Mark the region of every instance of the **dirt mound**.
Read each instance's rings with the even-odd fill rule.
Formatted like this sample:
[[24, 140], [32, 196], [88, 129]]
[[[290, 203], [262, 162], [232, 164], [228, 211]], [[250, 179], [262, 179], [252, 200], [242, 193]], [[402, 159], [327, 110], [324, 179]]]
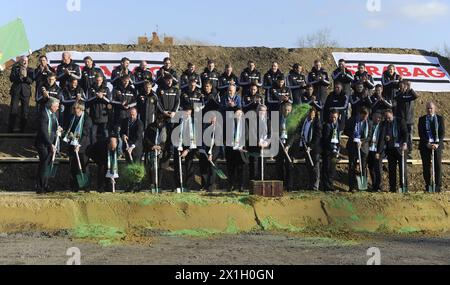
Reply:
[[[169, 52], [179, 73], [186, 68], [188, 61], [196, 64], [199, 70], [202, 70], [206, 63], [207, 59], [214, 59], [220, 71], [226, 63], [232, 63], [237, 74], [246, 66], [246, 62], [251, 59], [256, 61], [261, 72], [266, 72], [272, 61], [278, 61], [283, 71], [287, 73], [293, 63], [300, 63], [309, 71], [315, 59], [322, 59], [326, 69], [331, 73], [336, 67], [331, 53], [335, 51], [385, 53], [430, 55], [437, 56], [445, 68], [450, 72], [450, 60], [439, 55], [422, 50], [410, 49], [359, 48], [345, 49], [341, 48], [329, 49], [296, 49], [253, 47], [243, 48], [239, 48], [208, 46], [162, 46], [140, 45], [112, 45], [100, 44], [96, 45], [49, 45], [33, 53], [31, 57], [31, 66], [35, 66], [39, 56], [48, 52], [69, 50], [82, 51], [102, 51], [109, 52], [132, 51], [165, 51]], [[450, 94], [442, 93], [429, 93], [425, 92], [421, 94], [416, 108], [417, 116], [423, 113], [425, 103], [430, 100], [435, 100], [440, 107], [442, 113], [447, 116], [450, 112]], [[1, 112], [0, 125], [0, 130], [4, 130], [9, 110], [8, 106], [10, 101], [9, 90], [10, 86], [9, 79], [9, 73], [7, 70], [4, 74], [0, 75], [0, 108]], [[30, 125], [30, 131], [34, 127]]]
[[446, 194], [435, 195], [413, 194], [408, 195], [360, 193], [352, 195], [342, 194], [302, 193], [293, 194], [277, 199], [268, 199], [240, 194], [227, 194], [210, 196], [206, 194], [173, 194], [153, 195], [140, 193], [136, 195], [91, 194], [87, 195], [67, 194], [58, 194], [42, 197], [31, 194], [20, 195], [0, 194], [0, 232], [67, 231], [79, 238], [96, 237], [108, 239], [124, 239], [128, 232], [135, 236], [148, 231], [163, 231], [176, 236], [206, 236], [218, 234], [234, 234], [253, 231], [280, 231], [294, 233], [304, 233], [321, 230], [325, 232], [337, 231], [348, 232], [379, 232], [383, 233], [446, 232], [450, 231], [450, 196]]

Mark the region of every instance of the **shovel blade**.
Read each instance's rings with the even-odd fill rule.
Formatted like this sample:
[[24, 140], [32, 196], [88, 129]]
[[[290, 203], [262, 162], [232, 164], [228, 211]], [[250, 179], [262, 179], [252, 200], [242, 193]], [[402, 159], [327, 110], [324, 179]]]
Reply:
[[366, 177], [362, 176], [357, 176], [358, 189], [361, 191], [367, 191], [368, 187], [368, 182]]
[[55, 178], [57, 173], [57, 169], [58, 169], [57, 165], [53, 164], [49, 165], [46, 169], [45, 174], [44, 174], [46, 178]]
[[90, 179], [89, 178], [86, 174], [83, 173], [76, 176], [78, 185], [80, 189], [84, 189], [88, 187], [90, 183]]
[[431, 193], [435, 193], [436, 191], [435, 186], [434, 185], [430, 185], [429, 187], [428, 185], [428, 192]]

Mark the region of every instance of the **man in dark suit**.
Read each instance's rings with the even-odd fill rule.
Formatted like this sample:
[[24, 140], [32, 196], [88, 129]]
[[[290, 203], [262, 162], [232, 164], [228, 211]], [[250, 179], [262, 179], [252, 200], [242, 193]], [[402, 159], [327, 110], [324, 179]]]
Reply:
[[136, 108], [131, 108], [129, 111], [129, 118], [123, 119], [121, 123], [120, 134], [122, 138], [123, 142], [122, 148], [128, 163], [141, 163], [143, 151], [143, 141], [144, 127], [142, 121], [138, 119], [138, 113]]
[[[407, 173], [407, 159], [406, 155], [407, 149], [407, 130], [406, 123], [403, 119], [394, 117], [392, 109], [385, 112], [385, 120], [382, 129], [382, 142], [380, 147], [385, 149], [388, 161], [389, 177], [390, 192], [397, 192], [397, 165], [400, 173], [400, 186], [405, 188], [408, 184]], [[403, 185], [402, 176], [402, 169], [404, 166], [405, 184], [407, 185]]]
[[45, 108], [42, 109], [39, 118], [39, 126], [35, 142], [35, 146], [37, 149], [39, 157], [39, 162], [36, 185], [36, 192], [39, 194], [44, 194], [49, 191], [48, 184], [48, 179], [46, 176], [46, 170], [51, 163], [53, 154], [57, 152], [57, 136], [61, 134], [62, 129], [59, 125], [56, 114], [59, 108], [59, 100], [54, 98], [50, 98]]
[[32, 94], [31, 87], [32, 82], [33, 84], [34, 72], [28, 65], [28, 57], [24, 56], [20, 60], [18, 64], [14, 65], [11, 71], [10, 80], [12, 84], [10, 92], [11, 97], [10, 112], [8, 131], [9, 133], [13, 133], [17, 118], [20, 113], [20, 132], [23, 133], [26, 127], [29, 109], [29, 104], [30, 98]]
[[444, 148], [445, 128], [445, 123], [443, 117], [436, 114], [436, 107], [435, 103], [431, 102], [426, 105], [427, 114], [419, 119], [419, 123], [418, 125], [420, 140], [419, 148], [422, 160], [423, 168], [423, 174], [426, 185], [426, 192], [431, 184], [431, 175], [432, 171], [430, 167], [432, 158], [432, 150], [434, 150], [434, 155], [435, 165], [434, 165], [436, 192], [441, 192], [442, 180], [442, 152]]
[[336, 173], [336, 163], [339, 156], [340, 151], [341, 135], [341, 128], [339, 124], [339, 111], [331, 109], [328, 122], [324, 124], [322, 135], [322, 143], [321, 141], [322, 148], [322, 172], [323, 190], [327, 192], [334, 192], [334, 180]]
[[346, 125], [345, 129], [344, 134], [349, 137], [346, 148], [347, 148], [349, 155], [349, 192], [354, 192], [357, 185], [356, 173], [356, 169], [358, 165], [359, 153], [361, 151], [361, 157], [362, 171], [361, 175], [367, 177], [367, 159], [369, 151], [369, 142], [371, 135], [372, 127], [372, 123], [369, 119], [369, 110], [365, 107], [361, 107], [359, 114], [355, 117], [351, 118]]
[[307, 117], [300, 125], [299, 131], [297, 132], [296, 136], [293, 141], [295, 142], [299, 142], [301, 149], [305, 152], [306, 156], [306, 166], [308, 171], [309, 189], [315, 191], [319, 191], [320, 181], [320, 157], [321, 149], [322, 127], [318, 113], [319, 111], [313, 107], [310, 110]]
[[85, 174], [89, 159], [86, 154], [87, 147], [91, 144], [90, 139], [90, 133], [92, 126], [92, 120], [85, 111], [85, 104], [75, 103], [72, 108], [72, 115], [66, 123], [65, 127], [66, 133], [63, 140], [69, 144], [69, 151], [71, 176], [71, 190], [74, 192], [78, 192], [79, 188], [76, 177], [80, 172], [76, 152], [78, 153], [82, 170]]
[[372, 185], [372, 192], [382, 192], [382, 162], [384, 150], [381, 145], [383, 139], [382, 132], [382, 113], [377, 112], [372, 115], [372, 128], [369, 144], [368, 164], [369, 172], [371, 177]]
[[[97, 182], [97, 191], [101, 193], [106, 191], [111, 192], [112, 188], [111, 179], [115, 179], [119, 178], [118, 167], [118, 159], [121, 154], [120, 150], [118, 146], [118, 138], [114, 136], [110, 136], [110, 137], [104, 140], [100, 140], [94, 144], [90, 145], [86, 151], [86, 154], [98, 165]], [[105, 190], [105, 184], [107, 185]]]

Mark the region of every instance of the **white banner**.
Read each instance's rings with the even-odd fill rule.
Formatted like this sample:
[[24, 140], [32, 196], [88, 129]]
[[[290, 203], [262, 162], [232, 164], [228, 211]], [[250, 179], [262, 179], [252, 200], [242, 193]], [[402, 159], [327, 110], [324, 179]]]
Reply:
[[[154, 77], [156, 80], [156, 74], [163, 64], [163, 60], [165, 57], [169, 57], [169, 53], [165, 52], [121, 52], [117, 53], [111, 52], [79, 52], [71, 51], [72, 56], [72, 60], [83, 68], [84, 64], [83, 59], [87, 56], [91, 56], [96, 64], [96, 67], [101, 68], [109, 82], [114, 67], [119, 66], [122, 58], [126, 57], [130, 59], [130, 66], [129, 68], [132, 72], [140, 63], [143, 60], [147, 61], [149, 70], [152, 71]], [[56, 68], [61, 62], [62, 52], [51, 52], [46, 54], [51, 66]], [[108, 87], [112, 88], [110, 83]]]
[[396, 65], [397, 73], [407, 80], [411, 81], [413, 89], [417, 91], [438, 92], [450, 92], [450, 77], [447, 71], [441, 65], [438, 58], [435, 57], [416, 55], [382, 54], [374, 53], [356, 53], [334, 52], [333, 56], [337, 65], [340, 59], [345, 59], [347, 64], [348, 69], [355, 73], [358, 68], [358, 63], [362, 62], [366, 64], [366, 68], [369, 74], [372, 75], [376, 83], [381, 83], [382, 74], [386, 69], [388, 65], [392, 64]]

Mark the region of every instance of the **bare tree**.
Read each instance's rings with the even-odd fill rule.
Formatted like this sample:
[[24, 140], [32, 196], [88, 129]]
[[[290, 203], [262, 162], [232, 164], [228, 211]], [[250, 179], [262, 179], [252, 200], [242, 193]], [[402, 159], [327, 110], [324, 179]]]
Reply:
[[331, 29], [327, 28], [324, 28], [312, 33], [304, 36], [300, 38], [298, 42], [298, 46], [301, 48], [318, 48], [337, 47], [339, 46], [338, 42], [332, 38], [332, 36]]

